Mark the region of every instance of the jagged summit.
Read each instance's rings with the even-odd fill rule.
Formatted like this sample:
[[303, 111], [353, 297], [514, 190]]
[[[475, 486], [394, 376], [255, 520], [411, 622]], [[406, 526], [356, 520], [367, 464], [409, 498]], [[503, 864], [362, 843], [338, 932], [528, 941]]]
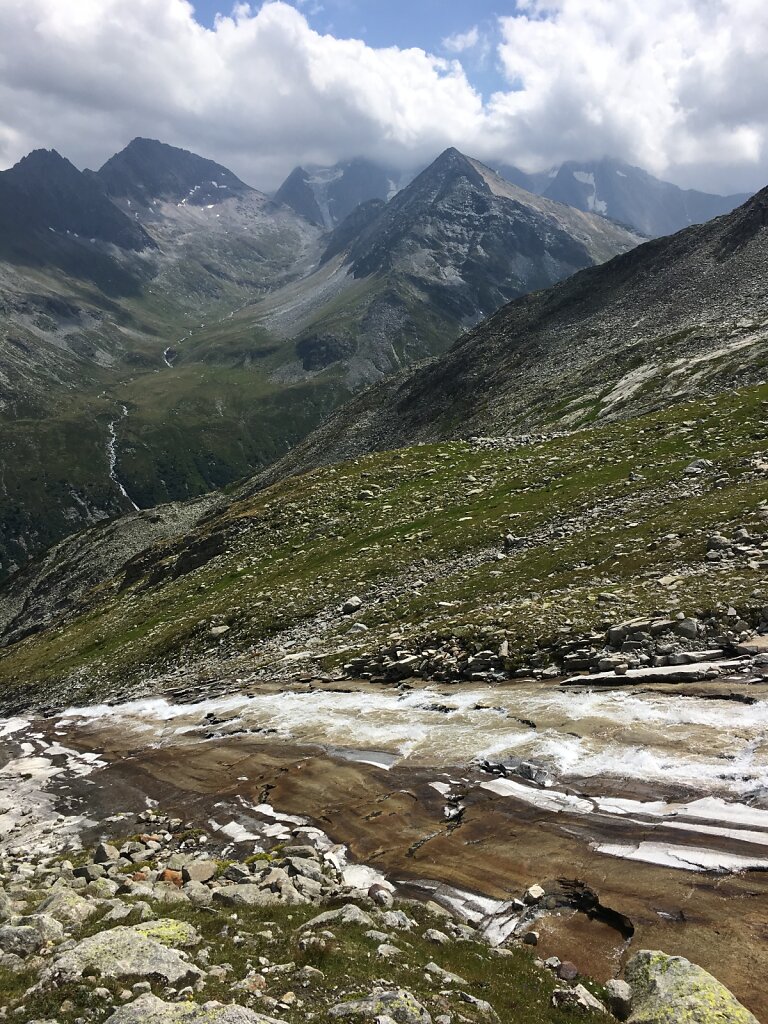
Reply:
[[[6, 244], [41, 253], [54, 241], [48, 235], [60, 233], [73, 240], [80, 239], [110, 243], [129, 250], [140, 250], [152, 245], [152, 241], [140, 226], [134, 223], [115, 207], [92, 177], [79, 171], [72, 163], [54, 150], [38, 149], [26, 156], [10, 169], [0, 174], [0, 208], [0, 232]], [[30, 235], [37, 235], [37, 243], [33, 246]]]
[[255, 191], [222, 165], [185, 150], [155, 140], [138, 137], [134, 139], [120, 152], [108, 160], [95, 175], [102, 184], [108, 195], [115, 199], [126, 199], [147, 205], [159, 200], [195, 205], [206, 205]]

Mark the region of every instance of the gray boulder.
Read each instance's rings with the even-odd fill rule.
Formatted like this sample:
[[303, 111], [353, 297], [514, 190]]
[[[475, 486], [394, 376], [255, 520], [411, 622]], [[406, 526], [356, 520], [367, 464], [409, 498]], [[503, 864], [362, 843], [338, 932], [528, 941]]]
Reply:
[[284, 1021], [262, 1015], [241, 1006], [208, 1002], [201, 1006], [193, 1003], [168, 1003], [150, 994], [145, 994], [129, 1004], [120, 1007], [106, 1020], [105, 1024], [285, 1024]]
[[161, 942], [130, 927], [118, 926], [82, 940], [72, 948], [59, 954], [45, 973], [44, 980], [74, 981], [86, 974], [95, 974], [108, 979], [131, 977], [164, 979], [169, 984], [196, 980], [202, 976], [202, 971], [185, 959], [185, 954], [167, 946]]
[[413, 994], [403, 988], [394, 990], [375, 990], [368, 996], [362, 999], [337, 1004], [328, 1011], [328, 1016], [333, 1019], [355, 1019], [368, 1022], [387, 1017], [399, 1024], [433, 1024], [430, 1014], [417, 1000]]
[[96, 904], [87, 900], [67, 887], [62, 886], [55, 888], [51, 895], [38, 907], [38, 912], [43, 913], [57, 920], [67, 928], [79, 928], [97, 912]]
[[672, 956], [660, 951], [641, 950], [626, 965], [625, 976], [632, 990], [632, 1011], [628, 1020], [629, 1024], [675, 1024], [684, 1020], [686, 1024], [758, 1024], [756, 1018], [715, 978], [705, 970], [682, 957]]
[[325, 912], [305, 923], [302, 927], [302, 931], [338, 924], [357, 925], [368, 928], [374, 927], [375, 922], [371, 916], [354, 904], [348, 904], [339, 909]]
[[45, 944], [45, 939], [35, 927], [28, 925], [13, 925], [7, 924], [0, 927], [0, 949], [5, 953], [13, 954], [20, 957], [26, 957], [38, 951]]

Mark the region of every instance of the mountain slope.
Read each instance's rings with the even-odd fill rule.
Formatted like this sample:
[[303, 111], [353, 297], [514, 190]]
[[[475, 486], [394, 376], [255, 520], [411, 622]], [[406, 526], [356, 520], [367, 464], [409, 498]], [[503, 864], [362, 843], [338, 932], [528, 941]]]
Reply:
[[[452, 680], [495, 664], [503, 675], [539, 669], [577, 650], [599, 657], [608, 624], [646, 616], [673, 620], [678, 609], [707, 620], [711, 636], [738, 635], [737, 618], [759, 622], [768, 542], [766, 501], [768, 425], [764, 417], [768, 384], [680, 406], [629, 422], [610, 423], [558, 437], [444, 443], [378, 453], [258, 489], [248, 485], [199, 504], [144, 512], [69, 539], [0, 588], [0, 683], [5, 706], [15, 713], [34, 704], [95, 703], [215, 680], [227, 685], [332, 673], [338, 678], [366, 671], [397, 681], [417, 674]], [[713, 560], [710, 537], [730, 549]], [[352, 594], [361, 598], [358, 613], [342, 607]], [[703, 457], [711, 468], [691, 473], [689, 464]]]
[[582, 210], [601, 214], [619, 223], [626, 224], [647, 237], [659, 237], [730, 212], [749, 198], [748, 194], [721, 196], [683, 188], [656, 178], [642, 169], [611, 158], [604, 159], [584, 162], [568, 161], [546, 175], [526, 175], [514, 168], [501, 168], [500, 173], [512, 181], [552, 199]]
[[653, 410], [693, 396], [764, 379], [768, 358], [768, 188], [728, 216], [643, 245], [603, 265], [585, 270], [551, 289], [525, 297], [510, 304], [466, 335], [443, 357], [377, 386], [355, 399], [274, 469], [276, 473], [294, 471], [378, 449], [474, 434], [509, 434], [531, 429], [573, 427]]

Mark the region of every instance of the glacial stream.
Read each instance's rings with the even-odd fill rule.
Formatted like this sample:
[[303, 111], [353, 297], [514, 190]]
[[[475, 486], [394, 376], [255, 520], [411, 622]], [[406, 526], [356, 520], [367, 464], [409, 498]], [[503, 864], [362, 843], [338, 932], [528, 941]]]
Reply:
[[[597, 976], [611, 977], [631, 944], [664, 948], [717, 967], [718, 977], [754, 999], [749, 972], [739, 958], [739, 948], [764, 950], [768, 911], [768, 684], [744, 686], [721, 681], [711, 685], [590, 690], [531, 683], [484, 687], [425, 687], [403, 692], [364, 684], [272, 687], [177, 703], [166, 697], [69, 709], [48, 719], [13, 719], [0, 724], [0, 802], [0, 846], [33, 841], [53, 829], [60, 835], [95, 828], [121, 801], [148, 800], [182, 808], [232, 843], [254, 838], [252, 808], [270, 803], [278, 813], [302, 816], [349, 849], [351, 861], [367, 866], [417, 896], [440, 898], [480, 921], [495, 941], [503, 941], [518, 921], [510, 901], [529, 885], [549, 879], [566, 890], [586, 885], [610, 915], [557, 914], [542, 925], [542, 953], [577, 956]], [[606, 925], [612, 914], [632, 927]], [[738, 922], [727, 917], [738, 906]]]

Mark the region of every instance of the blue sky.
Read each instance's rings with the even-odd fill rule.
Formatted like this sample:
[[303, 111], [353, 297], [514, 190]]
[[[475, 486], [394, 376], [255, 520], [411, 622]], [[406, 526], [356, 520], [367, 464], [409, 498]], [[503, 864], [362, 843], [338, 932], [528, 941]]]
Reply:
[[[515, 13], [514, 0], [375, 0], [287, 0], [304, 14], [314, 29], [340, 38], [357, 37], [375, 47], [418, 47], [438, 55], [460, 59], [472, 84], [486, 96], [499, 89], [508, 87], [498, 69], [493, 45], [497, 40], [497, 17]], [[210, 28], [217, 13], [230, 14], [233, 0], [191, 0], [198, 20]], [[481, 36], [478, 44], [459, 53], [449, 52], [443, 45], [444, 39], [463, 34], [476, 26]]]

